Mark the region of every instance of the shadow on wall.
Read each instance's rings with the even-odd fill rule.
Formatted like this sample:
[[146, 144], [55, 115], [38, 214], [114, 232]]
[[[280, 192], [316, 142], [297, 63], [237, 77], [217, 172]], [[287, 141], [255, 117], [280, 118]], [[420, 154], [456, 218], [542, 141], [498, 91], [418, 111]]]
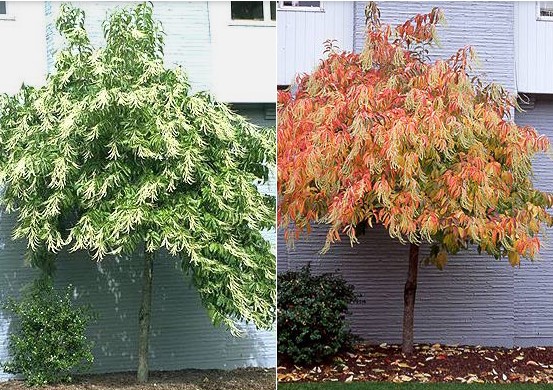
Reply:
[[[217, 328], [212, 325], [189, 278], [183, 274], [178, 259], [163, 253], [156, 257], [154, 271], [150, 352], [151, 370], [172, 370], [188, 368], [206, 369], [210, 368], [229, 369], [248, 366], [275, 367], [276, 340], [274, 332], [257, 331], [253, 326], [243, 325], [245, 337], [235, 338], [222, 328]], [[138, 314], [141, 295], [141, 278], [142, 258], [140, 254], [132, 256], [106, 257], [102, 262], [96, 263], [85, 253], [64, 253], [59, 254], [56, 277], [56, 286], [61, 289], [71, 284], [73, 288], [73, 295], [78, 305], [89, 305], [98, 316], [98, 320], [89, 326], [89, 337], [94, 343], [93, 353], [96, 358], [91, 372], [111, 372], [135, 370], [137, 363]], [[25, 246], [21, 241], [14, 242], [11, 238], [11, 230], [15, 221], [14, 216], [0, 216], [0, 299], [10, 296], [18, 296], [22, 287], [34, 279], [36, 271], [24, 265], [23, 258]], [[0, 362], [8, 358], [7, 339], [11, 325], [11, 318], [0, 311]], [[9, 378], [8, 374], [0, 372], [0, 380]]]
[[[539, 260], [532, 263], [524, 261], [519, 268], [513, 269], [505, 258], [499, 261], [488, 255], [478, 255], [474, 249], [450, 256], [446, 268], [442, 272], [432, 265], [420, 265], [415, 316], [415, 342], [433, 342], [499, 346], [553, 345], [553, 247], [545, 244]], [[310, 236], [297, 242], [294, 249], [287, 249], [279, 230], [279, 259], [285, 260], [280, 271], [298, 268], [310, 261], [314, 272], [340, 272], [362, 295], [363, 303], [352, 305], [350, 320], [353, 331], [371, 343], [401, 343], [403, 305], [403, 288], [406, 280], [409, 247], [391, 239], [384, 228], [367, 229], [366, 234], [359, 238], [360, 243], [351, 247], [347, 238], [331, 247], [324, 256], [319, 253], [324, 244], [327, 230], [324, 226], [316, 226]], [[428, 253], [428, 246], [421, 249], [421, 261]]]
[[[272, 336], [271, 332], [262, 332], [246, 327], [246, 336], [238, 339], [233, 337], [225, 330], [212, 325], [189, 278], [182, 273], [178, 259], [163, 253], [156, 257], [154, 268], [150, 349], [150, 365], [152, 370], [173, 370], [187, 368], [205, 369], [210, 368], [232, 368], [248, 366], [274, 366]], [[61, 286], [73, 284], [76, 297], [81, 304], [90, 304], [99, 317], [98, 321], [90, 326], [90, 335], [95, 344], [94, 350], [95, 360], [92, 372], [102, 372], [135, 370], [137, 362], [138, 330], [138, 317], [141, 295], [141, 279], [142, 255], [114, 257], [108, 257], [98, 264], [82, 253], [61, 256], [56, 281]]]
[[[23, 288], [35, 279], [37, 272], [24, 264], [23, 255], [25, 251], [25, 243], [21, 241], [13, 241], [11, 237], [12, 233], [12, 228], [16, 219], [14, 215], [6, 215], [0, 211], [0, 304], [4, 303], [8, 297], [19, 297]], [[5, 362], [9, 359], [8, 354], [8, 337], [14, 326], [11, 316], [0, 308], [0, 364]], [[0, 367], [0, 380], [7, 379], [11, 375], [4, 373]]]
[[93, 353], [95, 357], [95, 361], [92, 372], [102, 372], [109, 368], [110, 371], [129, 370], [133, 368], [130, 363], [134, 358], [135, 352], [131, 345], [138, 345], [134, 334], [137, 327], [133, 324], [138, 321], [138, 304], [140, 296], [140, 269], [131, 257], [110, 257], [99, 263], [94, 262], [87, 254], [82, 252], [69, 254], [65, 252], [59, 255], [55, 280], [57, 287], [62, 288], [70, 284], [73, 286], [73, 296], [78, 304], [90, 305], [91, 309], [97, 314], [98, 319], [89, 326], [89, 339], [94, 342]]

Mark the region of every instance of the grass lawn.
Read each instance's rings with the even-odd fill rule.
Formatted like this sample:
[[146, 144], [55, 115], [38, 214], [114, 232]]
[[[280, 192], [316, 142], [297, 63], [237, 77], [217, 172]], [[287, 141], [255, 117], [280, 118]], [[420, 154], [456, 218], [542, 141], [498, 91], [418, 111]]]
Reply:
[[468, 389], [477, 390], [538, 390], [553, 389], [553, 385], [549, 384], [523, 384], [519, 383], [507, 384], [474, 384], [452, 383], [408, 383], [398, 384], [382, 382], [342, 383], [344, 382], [327, 382], [323, 383], [278, 383], [278, 390], [341, 390], [345, 389], [350, 390], [464, 390]]

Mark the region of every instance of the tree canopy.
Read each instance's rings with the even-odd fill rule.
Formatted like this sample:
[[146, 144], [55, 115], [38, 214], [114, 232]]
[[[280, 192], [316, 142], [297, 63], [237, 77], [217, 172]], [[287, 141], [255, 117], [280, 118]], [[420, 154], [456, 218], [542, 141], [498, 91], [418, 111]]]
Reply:
[[506, 255], [512, 265], [518, 265], [521, 257], [533, 258], [541, 246], [538, 234], [543, 224], [552, 225], [553, 218], [547, 209], [552, 205], [553, 197], [535, 188], [532, 182], [532, 159], [535, 154], [549, 149], [549, 140], [530, 127], [515, 124], [511, 114], [517, 106], [516, 99], [498, 84], [485, 84], [476, 74], [473, 49], [467, 46], [460, 49], [450, 58], [431, 61], [427, 54], [436, 37], [436, 26], [444, 17], [439, 9], [416, 16], [397, 26], [380, 24], [378, 9], [374, 5], [367, 7], [367, 35], [362, 53], [340, 52], [331, 48], [328, 55], [313, 72], [298, 78], [296, 91], [281, 91], [278, 96], [278, 161], [279, 225], [285, 228], [287, 238], [293, 239], [311, 228], [312, 223], [329, 224], [325, 249], [345, 233], [353, 243], [357, 241], [356, 227], [361, 223], [382, 224], [393, 238], [417, 244], [427, 242], [432, 244], [431, 259], [442, 268], [449, 253], [455, 253], [471, 244], [498, 258]]
[[132, 9], [120, 9], [112, 13], [103, 25], [105, 46], [93, 47], [84, 26], [84, 12], [63, 3], [56, 26], [67, 44], [57, 52], [54, 72], [48, 76], [45, 86], [37, 88], [26, 86], [15, 96], [3, 96], [0, 102], [0, 178], [4, 191], [2, 202], [7, 211], [18, 211], [18, 218], [13, 237], [27, 239], [32, 261], [39, 263], [46, 253], [56, 253], [64, 249], [88, 251], [98, 261], [110, 254], [131, 253], [143, 246], [148, 253], [163, 249], [182, 258], [182, 267], [189, 272], [214, 323], [223, 323], [233, 329], [235, 319], [250, 321], [261, 327], [270, 327], [274, 321], [275, 285], [275, 258], [269, 243], [262, 236], [262, 231], [275, 227], [275, 197], [259, 192], [257, 185], [266, 181], [276, 155], [274, 129], [264, 129], [251, 124], [205, 92], [192, 93], [188, 79], [179, 67], [167, 69], [163, 61], [164, 36], [160, 24], [153, 19], [151, 5], [142, 4]]

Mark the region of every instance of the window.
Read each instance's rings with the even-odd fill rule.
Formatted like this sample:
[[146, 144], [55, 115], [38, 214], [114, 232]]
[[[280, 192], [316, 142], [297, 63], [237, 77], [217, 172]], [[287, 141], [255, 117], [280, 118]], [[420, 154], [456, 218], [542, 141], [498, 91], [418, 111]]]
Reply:
[[294, 0], [290, 1], [279, 1], [279, 9], [283, 10], [300, 11], [321, 11], [323, 10], [322, 6], [321, 1], [301, 1]]
[[537, 3], [537, 19], [540, 20], [549, 20], [553, 21], [553, 1], [540, 1], [538, 2]]
[[14, 21], [15, 19], [16, 18], [12, 15], [8, 14], [8, 12], [10, 9], [10, 7], [8, 6], [6, 1], [0, 1], [0, 21]]
[[231, 17], [232, 21], [249, 22], [267, 22], [276, 21], [276, 2], [272, 1], [231, 1]]
[[276, 21], [276, 3], [275, 1], [271, 1], [270, 4], [270, 14], [271, 20]]

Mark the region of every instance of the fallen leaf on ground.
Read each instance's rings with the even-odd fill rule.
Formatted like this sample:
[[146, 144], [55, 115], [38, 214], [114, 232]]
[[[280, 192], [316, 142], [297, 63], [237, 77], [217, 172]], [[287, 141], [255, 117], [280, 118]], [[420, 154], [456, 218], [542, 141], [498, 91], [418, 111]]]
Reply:
[[[487, 382], [494, 383], [516, 382], [525, 383], [544, 383], [553, 384], [553, 353], [553, 347], [529, 348], [491, 348], [472, 346], [455, 346], [436, 344], [424, 344], [416, 345], [413, 355], [404, 355], [401, 351], [401, 346], [383, 343], [384, 346], [363, 344], [348, 353], [340, 354], [331, 364], [301, 368], [279, 361], [278, 378], [280, 382], [335, 381], [344, 381], [350, 377], [353, 382], [366, 381], [403, 382], [411, 381], [424, 382], [450, 382], [473, 383]], [[526, 360], [529, 356], [533, 360]]]

